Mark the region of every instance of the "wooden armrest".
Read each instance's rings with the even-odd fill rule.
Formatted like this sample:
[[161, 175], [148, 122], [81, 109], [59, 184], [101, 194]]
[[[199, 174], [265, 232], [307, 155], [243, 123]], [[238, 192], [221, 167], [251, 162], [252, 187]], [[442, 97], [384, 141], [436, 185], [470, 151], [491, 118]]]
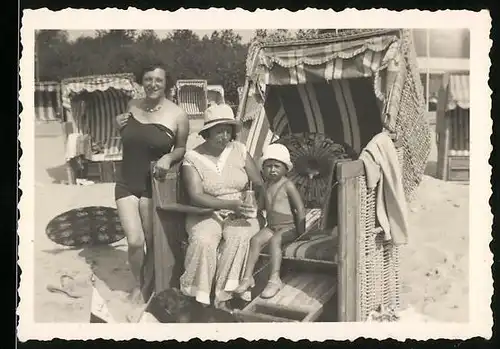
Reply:
[[204, 214], [208, 214], [213, 212], [214, 210], [209, 208], [205, 208], [188, 205], [180, 204], [174, 203], [176, 204], [168, 204], [157, 206], [156, 210], [160, 211], [173, 212], [183, 213]]

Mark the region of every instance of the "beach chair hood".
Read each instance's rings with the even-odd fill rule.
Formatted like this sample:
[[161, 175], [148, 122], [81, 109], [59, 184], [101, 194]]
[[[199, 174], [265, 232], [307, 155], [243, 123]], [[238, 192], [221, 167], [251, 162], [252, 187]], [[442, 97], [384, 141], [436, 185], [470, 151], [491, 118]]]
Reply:
[[101, 75], [80, 77], [64, 79], [61, 83], [62, 89], [62, 95], [63, 107], [68, 110], [71, 109], [71, 101], [74, 96], [79, 95], [85, 92], [88, 93], [92, 93], [98, 91], [103, 92], [112, 89], [123, 92], [131, 97], [136, 98], [142, 94], [141, 88], [134, 80], [134, 75], [130, 73], [123, 74], [117, 74]]
[[[275, 41], [255, 41], [250, 47], [246, 65], [247, 79], [239, 112], [239, 116], [244, 123], [261, 118], [268, 119], [252, 123], [261, 130], [250, 130], [248, 137], [260, 138], [261, 145], [249, 145], [259, 158], [259, 151], [271, 134], [278, 136], [291, 133], [306, 132], [324, 133], [337, 142], [348, 144], [359, 154], [375, 134], [385, 130], [393, 134], [403, 143], [405, 160], [403, 179], [407, 195], [417, 187], [422, 177], [430, 150], [430, 135], [427, 122], [424, 117], [424, 100], [410, 30], [371, 29], [367, 30], [347, 30], [337, 33], [322, 34], [303, 40]], [[269, 132], [265, 130], [267, 123]]]

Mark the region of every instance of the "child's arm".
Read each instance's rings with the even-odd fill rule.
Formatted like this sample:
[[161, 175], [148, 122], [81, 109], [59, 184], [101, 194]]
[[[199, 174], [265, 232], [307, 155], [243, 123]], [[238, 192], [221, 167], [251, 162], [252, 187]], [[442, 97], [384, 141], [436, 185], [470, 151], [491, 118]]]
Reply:
[[269, 204], [266, 192], [268, 189], [266, 184], [264, 183], [263, 185], [258, 192], [256, 192], [258, 204], [258, 209], [262, 211], [263, 210], [267, 211], [269, 208]]
[[287, 193], [291, 206], [295, 213], [295, 222], [296, 228], [298, 235], [302, 235], [305, 231], [305, 222], [306, 210], [299, 192], [293, 182], [288, 181], [286, 188]]
[[268, 211], [268, 202], [266, 192], [266, 185], [264, 184], [259, 191], [256, 191], [257, 201], [257, 218], [259, 222], [259, 225], [261, 229], [265, 226], [266, 220], [263, 215], [263, 211]]

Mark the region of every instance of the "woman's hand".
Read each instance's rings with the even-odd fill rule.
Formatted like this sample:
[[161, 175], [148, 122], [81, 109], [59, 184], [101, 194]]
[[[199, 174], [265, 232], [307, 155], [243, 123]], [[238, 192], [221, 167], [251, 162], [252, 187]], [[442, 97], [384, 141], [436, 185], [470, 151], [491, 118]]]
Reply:
[[166, 154], [157, 161], [154, 166], [153, 171], [154, 178], [158, 180], [164, 180], [166, 176], [167, 172], [171, 167], [172, 163], [172, 158], [171, 160], [170, 154]]
[[253, 207], [240, 200], [231, 200], [228, 208], [233, 211], [237, 214], [240, 215], [244, 215], [246, 211], [250, 210]]
[[116, 116], [116, 122], [118, 126], [120, 129], [126, 126], [129, 116], [130, 118], [130, 113], [128, 112], [126, 113], [120, 114]]

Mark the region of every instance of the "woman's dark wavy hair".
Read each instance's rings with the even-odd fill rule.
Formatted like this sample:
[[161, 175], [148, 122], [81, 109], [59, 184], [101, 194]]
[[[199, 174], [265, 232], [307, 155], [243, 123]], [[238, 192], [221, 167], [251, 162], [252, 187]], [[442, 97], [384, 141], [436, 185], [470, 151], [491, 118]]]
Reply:
[[154, 61], [147, 64], [142, 67], [140, 71], [136, 74], [136, 79], [137, 83], [142, 84], [142, 82], [144, 75], [148, 72], [154, 71], [156, 69], [160, 69], [164, 70], [165, 74], [165, 93], [168, 93], [173, 86], [174, 86], [174, 82], [173, 79], [169, 73], [168, 70], [163, 62], [158, 61]]

